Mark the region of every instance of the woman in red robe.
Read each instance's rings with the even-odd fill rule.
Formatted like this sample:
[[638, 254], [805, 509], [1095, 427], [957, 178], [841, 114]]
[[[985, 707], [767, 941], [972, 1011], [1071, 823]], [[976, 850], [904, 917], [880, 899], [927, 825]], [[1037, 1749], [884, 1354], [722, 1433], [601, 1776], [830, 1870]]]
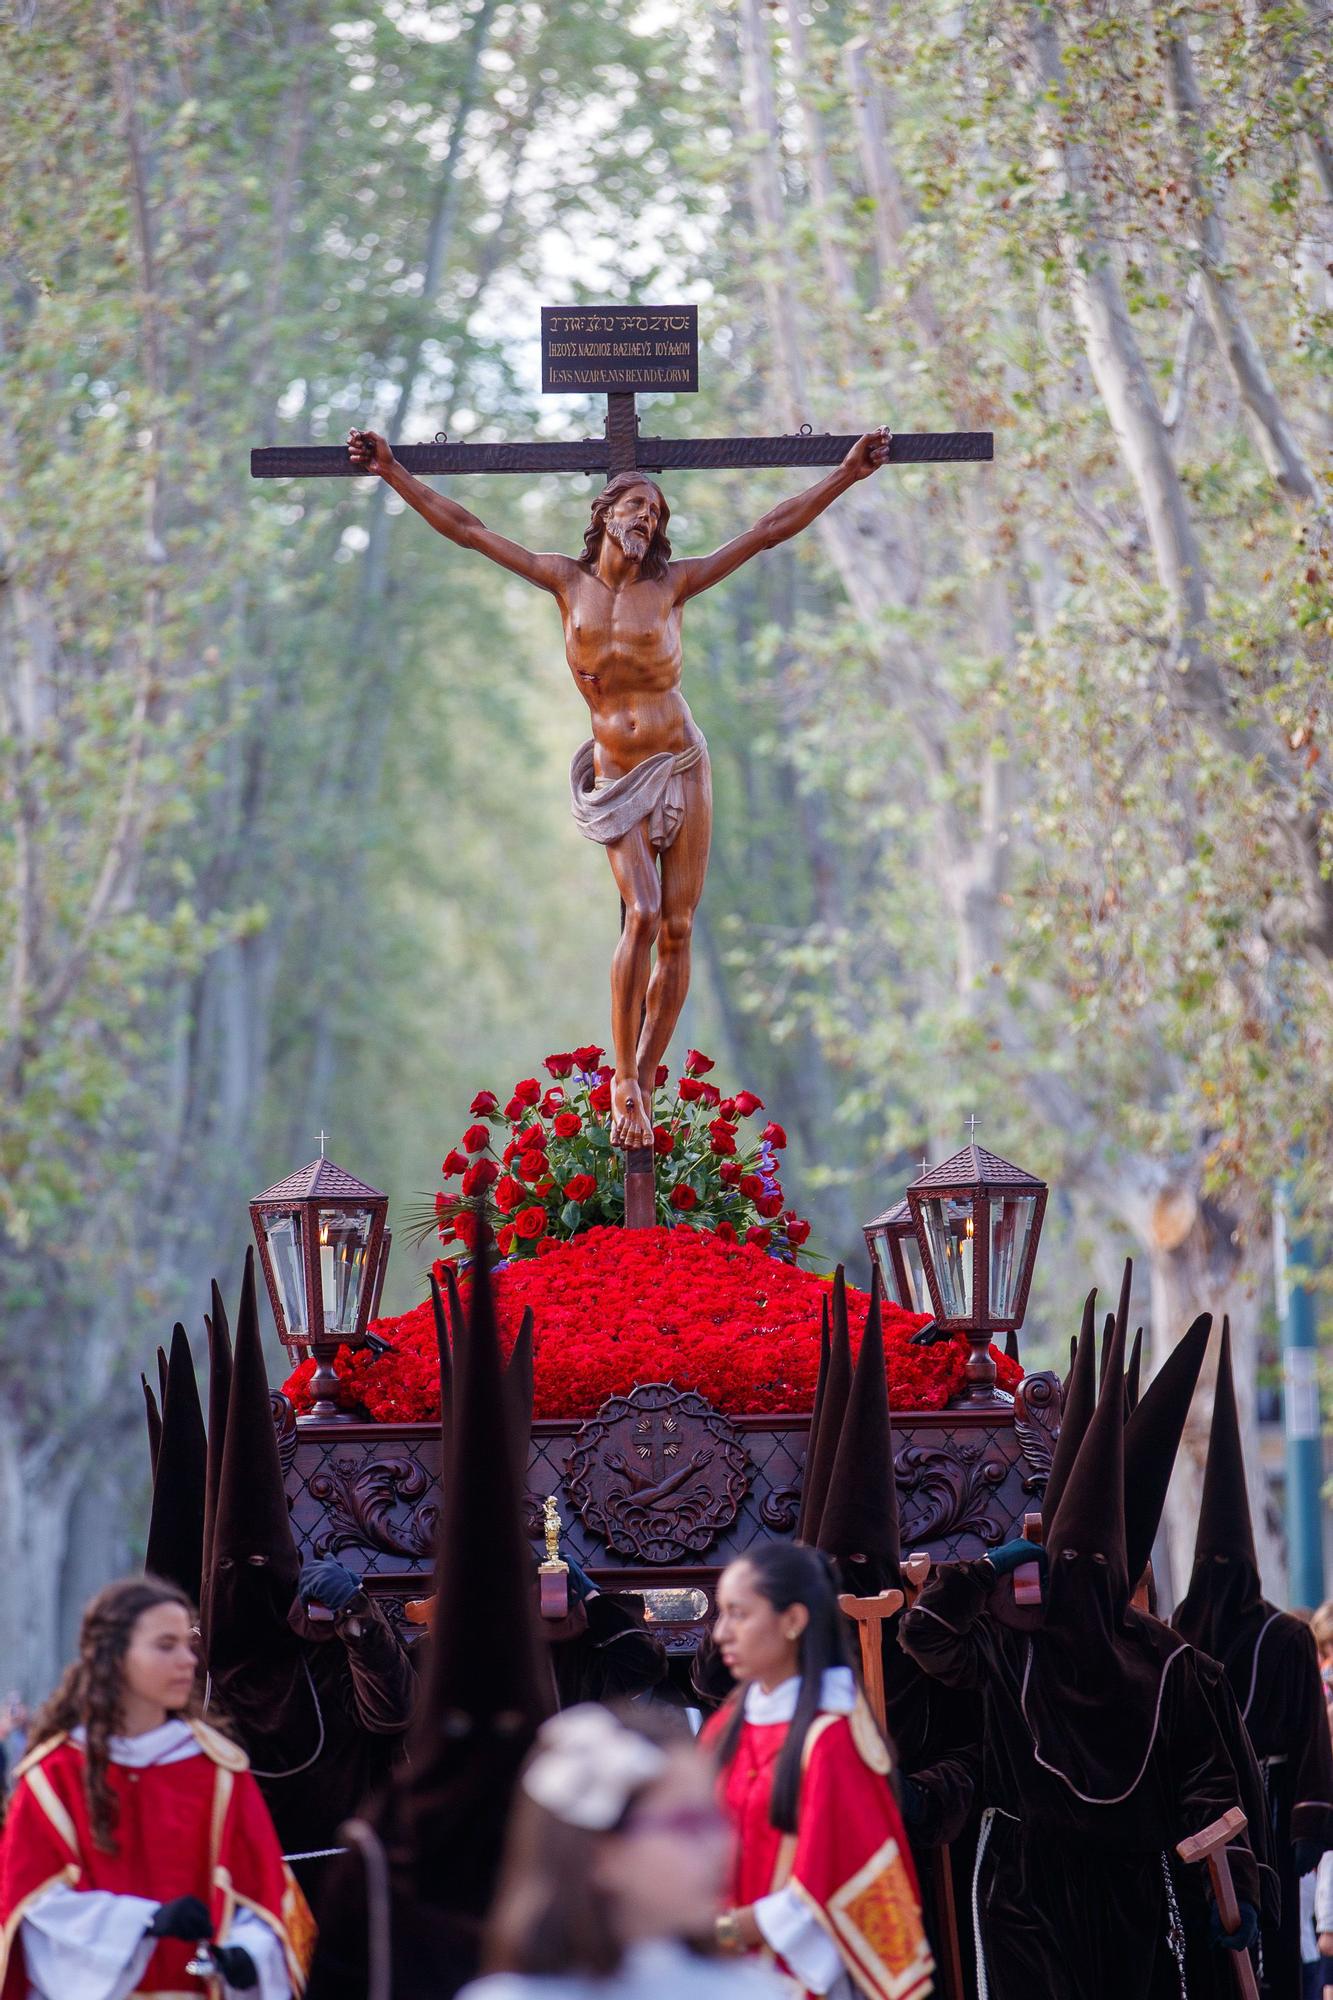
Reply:
[[202, 1718], [198, 1701], [192, 1606], [175, 1586], [147, 1576], [109, 1585], [84, 1612], [78, 1658], [36, 1721], [0, 1838], [0, 2000], [125, 2000], [137, 1994], [180, 2000], [191, 1994], [285, 2000], [303, 1993], [314, 1924], [286, 1865], [244, 1753]]
[[831, 1574], [823, 1556], [796, 1543], [762, 1545], [729, 1566], [720, 1579], [715, 1639], [739, 1686], [705, 1731], [721, 1765], [719, 1794], [735, 1833], [730, 1906], [717, 1921], [722, 1948], [767, 1951], [805, 1994], [833, 2000], [922, 2000], [932, 1989], [933, 1961], [922, 1929], [918, 1892], [903, 1826], [890, 1784], [891, 1757], [855, 1680]]

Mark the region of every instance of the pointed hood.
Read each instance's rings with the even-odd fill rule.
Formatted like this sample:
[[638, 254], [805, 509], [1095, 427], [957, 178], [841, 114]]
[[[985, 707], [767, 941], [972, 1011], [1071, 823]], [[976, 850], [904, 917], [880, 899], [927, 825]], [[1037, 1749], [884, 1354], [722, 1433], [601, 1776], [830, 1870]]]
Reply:
[[158, 1379], [158, 1398], [160, 1407], [165, 1408], [169, 1365], [167, 1352], [160, 1344], [156, 1351]]
[[813, 1428], [805, 1468], [805, 1538], [813, 1545], [818, 1545], [821, 1519], [851, 1387], [852, 1367], [844, 1268], [839, 1264], [834, 1275], [830, 1309], [831, 1331], [829, 1358], [817, 1432]]
[[208, 1421], [205, 1498], [204, 1553], [205, 1573], [211, 1565], [211, 1548], [215, 1527], [232, 1371], [232, 1350], [229, 1324], [218, 1281], [214, 1278], [211, 1289], [211, 1313], [205, 1317], [209, 1363], [208, 1386]]
[[274, 1649], [291, 1652], [296, 1643], [286, 1621], [297, 1587], [299, 1561], [290, 1523], [260, 1334], [253, 1247], [246, 1254], [220, 1470], [209, 1574], [205, 1586], [208, 1597], [209, 1665], [216, 1673]]
[[1111, 1600], [1127, 1605], [1129, 1593], [1124, 1501], [1124, 1333], [1118, 1318], [1112, 1326], [1100, 1396], [1048, 1524], [1045, 1539], [1051, 1571], [1051, 1613], [1058, 1609], [1058, 1585], [1066, 1570], [1082, 1570], [1089, 1559], [1105, 1569]]
[[462, 1356], [455, 1355], [458, 1414], [452, 1442], [455, 1468], [440, 1516], [435, 1617], [410, 1742], [410, 1759], [398, 1781], [416, 1891], [434, 1908], [479, 1918], [490, 1903], [499, 1862], [509, 1798], [520, 1763], [550, 1704], [549, 1674], [541, 1660], [532, 1605], [532, 1556], [524, 1531], [487, 1258], [483, 1249], [473, 1261], [469, 1324]]
[[1128, 1257], [1125, 1262], [1117, 1308], [1114, 1316], [1108, 1314], [1104, 1323], [1099, 1382], [1104, 1381], [1112, 1336], [1115, 1331], [1119, 1331], [1122, 1347], [1128, 1344], [1128, 1319], [1132, 1286], [1133, 1264]]
[[183, 1326], [177, 1323], [173, 1330], [145, 1563], [146, 1571], [176, 1584], [197, 1605], [201, 1590], [206, 1437], [189, 1343]]
[[[826, 1387], [830, 1353], [829, 1310], [827, 1295], [821, 1301], [821, 1321], [819, 1363], [805, 1458], [807, 1470], [812, 1464], [814, 1441], [818, 1433]], [[808, 1541], [808, 1521], [810, 1481], [807, 1477], [802, 1482], [795, 1537], [799, 1541]]]
[[1200, 1315], [1174, 1348], [1133, 1409], [1126, 1424], [1124, 1450], [1125, 1525], [1128, 1571], [1132, 1590], [1137, 1587], [1150, 1559], [1177, 1454], [1211, 1333], [1211, 1314]]
[[447, 1490], [452, 1460], [452, 1434], [455, 1412], [455, 1378], [453, 1352], [444, 1304], [435, 1274], [433, 1269], [429, 1279], [433, 1323], [438, 1355], [440, 1376], [441, 1449], [441, 1490]]
[[868, 1597], [901, 1585], [898, 1504], [894, 1467], [894, 1454], [881, 1319], [879, 1270], [872, 1277], [871, 1299], [819, 1525], [817, 1546], [835, 1559], [847, 1589]]
[[519, 1331], [504, 1374], [504, 1394], [510, 1439], [519, 1486], [520, 1503], [526, 1491], [526, 1480], [533, 1416], [534, 1394], [534, 1315], [530, 1306], [523, 1313]]
[[1136, 1329], [1127, 1367], [1125, 1381], [1127, 1410], [1132, 1413], [1139, 1403], [1141, 1391], [1141, 1378], [1143, 1335], [1144, 1328], [1140, 1327]]
[[1255, 1626], [1265, 1615], [1249, 1502], [1234, 1382], [1229, 1319], [1224, 1318], [1209, 1440], [1189, 1589], [1172, 1622], [1185, 1639], [1229, 1667], [1233, 1658], [1245, 1655]]
[[155, 1481], [161, 1441], [162, 1423], [158, 1402], [146, 1376], [141, 1373], [141, 1383], [144, 1397], [150, 1461], [150, 1478]]
[[1060, 1427], [1042, 1502], [1043, 1538], [1047, 1541], [1055, 1511], [1092, 1415], [1096, 1401], [1096, 1353], [1095, 1318], [1097, 1293], [1094, 1288], [1085, 1301], [1081, 1329], [1074, 1347], [1072, 1363], [1063, 1398]]

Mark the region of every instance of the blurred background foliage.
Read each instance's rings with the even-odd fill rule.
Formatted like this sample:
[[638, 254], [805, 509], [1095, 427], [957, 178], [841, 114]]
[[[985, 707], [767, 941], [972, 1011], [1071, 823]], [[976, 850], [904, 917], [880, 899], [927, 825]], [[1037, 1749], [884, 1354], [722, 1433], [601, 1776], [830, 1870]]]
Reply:
[[[606, 1036], [606, 963], [617, 915], [602, 861], [568, 822], [565, 765], [584, 728], [549, 602], [442, 543], [369, 483], [251, 484], [251, 445], [341, 439], [353, 420], [404, 438], [590, 434], [597, 404], [537, 395], [537, 306], [581, 299], [700, 303], [701, 394], [640, 405], [645, 430], [992, 428], [993, 467], [891, 471], [842, 499], [814, 530], [689, 607], [686, 689], [713, 748], [718, 829], [681, 1044], [705, 1045], [792, 1133], [789, 1186], [823, 1258], [863, 1265], [858, 1226], [981, 1121], [980, 1138], [1054, 1184], [1025, 1354], [1057, 1363], [1088, 1283], [1113, 1284], [1126, 1251], [1158, 1358], [1201, 1305], [1230, 1310], [1250, 1404], [1272, 1349], [1271, 1200], [1281, 1184], [1317, 1245], [1330, 1224], [1330, 446], [1333, 442], [1333, 40], [1326, 2], [1093, 5], [508, 0], [329, 8], [323, 0], [21, 1], [1, 29], [9, 87], [0, 120], [0, 1363], [0, 1657], [26, 1686], [47, 1680], [80, 1595], [135, 1551], [145, 1478], [136, 1374], [178, 1314], [196, 1334], [213, 1271], [235, 1291], [250, 1195], [318, 1148], [403, 1201], [428, 1188], [478, 1086], [505, 1091], [550, 1049]], [[456, 496], [529, 544], [578, 550], [591, 488], [572, 479], [454, 481]], [[677, 551], [703, 551], [800, 483], [797, 474], [682, 473], [669, 486]], [[421, 1276], [405, 1251], [389, 1274], [389, 1304], [415, 1299]]]

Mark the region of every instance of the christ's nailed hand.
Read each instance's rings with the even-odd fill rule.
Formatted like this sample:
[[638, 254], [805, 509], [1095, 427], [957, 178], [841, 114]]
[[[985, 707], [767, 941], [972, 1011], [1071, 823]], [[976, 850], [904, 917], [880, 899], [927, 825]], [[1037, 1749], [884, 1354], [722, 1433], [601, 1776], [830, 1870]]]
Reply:
[[869, 477], [889, 460], [892, 443], [892, 431], [886, 426], [863, 435], [846, 455], [843, 461], [843, 469], [857, 480]]
[[361, 471], [382, 476], [387, 473], [394, 463], [392, 450], [384, 438], [372, 431], [361, 431], [354, 428], [348, 432], [348, 449], [351, 460]]

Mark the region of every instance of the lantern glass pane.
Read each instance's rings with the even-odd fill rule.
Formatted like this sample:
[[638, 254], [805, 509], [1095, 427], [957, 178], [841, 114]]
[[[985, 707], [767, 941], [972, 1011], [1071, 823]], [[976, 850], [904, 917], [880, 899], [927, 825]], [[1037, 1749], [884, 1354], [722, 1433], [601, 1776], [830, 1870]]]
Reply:
[[880, 1229], [873, 1232], [872, 1241], [874, 1259], [884, 1294], [893, 1303], [903, 1308], [907, 1303], [900, 1295], [901, 1289], [887, 1230]]
[[320, 1208], [318, 1233], [324, 1333], [347, 1338], [356, 1333], [372, 1218], [371, 1211]]
[[266, 1215], [262, 1219], [270, 1260], [285, 1322], [285, 1336], [294, 1339], [306, 1335], [308, 1323], [305, 1274], [302, 1253], [302, 1217], [299, 1211]]
[[940, 1290], [944, 1319], [970, 1319], [973, 1309], [974, 1229], [972, 1197], [968, 1196], [939, 1196], [927, 1198], [921, 1206], [932, 1263]]
[[909, 1227], [899, 1239], [899, 1248], [906, 1275], [908, 1296], [898, 1302], [908, 1311], [917, 1314], [934, 1314], [925, 1277], [922, 1256], [915, 1232]]
[[990, 1316], [995, 1319], [1007, 1319], [1015, 1316], [1017, 1296], [1036, 1210], [1035, 1194], [990, 1197]]

